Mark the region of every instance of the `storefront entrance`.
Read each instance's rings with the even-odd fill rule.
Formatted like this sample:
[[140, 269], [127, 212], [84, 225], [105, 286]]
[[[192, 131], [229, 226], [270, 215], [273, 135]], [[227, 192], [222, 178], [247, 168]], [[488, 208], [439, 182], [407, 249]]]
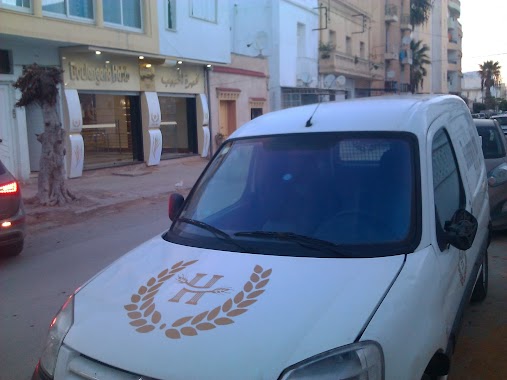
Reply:
[[124, 165], [143, 160], [140, 102], [139, 96], [102, 93], [91, 93], [83, 91], [78, 93], [80, 102], [83, 120], [82, 134], [85, 152], [84, 159], [84, 169], [94, 169], [98, 168]]
[[161, 159], [167, 159], [196, 154], [198, 149], [197, 144], [196, 101], [195, 97], [186, 97], [166, 95], [158, 95], [161, 113], [161, 119], [160, 128], [162, 135], [162, 150]]

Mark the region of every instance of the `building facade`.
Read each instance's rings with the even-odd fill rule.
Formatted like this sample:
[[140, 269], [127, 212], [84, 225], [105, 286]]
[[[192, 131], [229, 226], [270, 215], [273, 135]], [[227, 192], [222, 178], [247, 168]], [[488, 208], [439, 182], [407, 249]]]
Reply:
[[[41, 110], [37, 105], [16, 109], [14, 105], [19, 95], [11, 86], [21, 74], [24, 66], [32, 63], [63, 68], [63, 83], [60, 93], [59, 113], [67, 133], [67, 151], [66, 164], [69, 177], [81, 176], [83, 170], [139, 162], [154, 166], [162, 159], [191, 154], [208, 155], [210, 142], [207, 74], [214, 64], [228, 64], [230, 60], [228, 7], [218, 7], [218, 2], [193, 1], [189, 2], [163, 1], [125, 1], [85, 0], [78, 2], [66, 0], [0, 0], [0, 46], [2, 61], [0, 77], [0, 140], [0, 159], [21, 179], [27, 179], [32, 171], [39, 171], [40, 145], [35, 136], [43, 131]], [[197, 39], [195, 30], [205, 31]]]
[[305, 104], [316, 103], [323, 92], [319, 85], [318, 62], [318, 52], [319, 6], [317, 0], [252, 0], [231, 2], [231, 8], [232, 52], [244, 56], [261, 56], [267, 58], [269, 70], [269, 110], [275, 110]]

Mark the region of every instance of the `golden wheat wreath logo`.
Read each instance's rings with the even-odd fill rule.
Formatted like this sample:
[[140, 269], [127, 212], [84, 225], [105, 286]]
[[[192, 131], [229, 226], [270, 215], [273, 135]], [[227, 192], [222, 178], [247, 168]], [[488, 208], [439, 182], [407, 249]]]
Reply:
[[145, 285], [141, 286], [131, 297], [131, 303], [124, 306], [131, 321], [130, 324], [135, 327], [138, 333], [148, 333], [158, 328], [165, 331], [165, 335], [171, 339], [179, 339], [183, 336], [197, 336], [199, 331], [211, 330], [219, 326], [235, 323], [233, 318], [248, 311], [248, 307], [257, 302], [256, 298], [264, 292], [263, 288], [268, 284], [272, 269], [265, 270], [259, 265], [255, 266], [248, 280], [244, 285], [242, 290], [219, 306], [211, 310], [205, 311], [197, 315], [180, 318], [169, 325], [163, 323], [161, 313], [157, 311], [154, 298], [163, 284], [177, 273], [197, 262], [198, 260], [185, 262], [181, 261], [175, 264], [170, 269], [164, 269], [155, 277], [150, 278]]

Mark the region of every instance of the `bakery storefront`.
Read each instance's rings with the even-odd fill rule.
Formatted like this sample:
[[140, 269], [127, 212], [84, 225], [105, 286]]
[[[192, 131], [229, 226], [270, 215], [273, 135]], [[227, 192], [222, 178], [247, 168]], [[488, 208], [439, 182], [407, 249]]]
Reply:
[[162, 148], [161, 159], [167, 159], [196, 154], [202, 152], [202, 117], [198, 114], [202, 113], [202, 105], [201, 101], [204, 90], [204, 66], [180, 61], [157, 66], [154, 75], [154, 83], [158, 98], [161, 116], [160, 129], [162, 136]]
[[207, 158], [209, 150], [209, 115], [207, 99], [204, 93], [205, 65], [170, 61], [160, 57], [149, 57], [85, 50], [81, 52], [62, 50], [62, 65], [64, 72], [63, 120], [67, 133], [67, 153], [66, 158], [67, 172], [70, 178], [82, 176], [82, 170], [125, 165], [143, 161], [149, 166], [159, 164], [160, 160], [198, 154]]
[[142, 123], [141, 116], [140, 91], [140, 81], [138, 57], [114, 55], [92, 51], [87, 51], [82, 53], [73, 53], [67, 52], [62, 54], [62, 66], [64, 70], [64, 79], [66, 94], [71, 90], [76, 90], [79, 101], [82, 124], [80, 130], [83, 142], [83, 170], [104, 167], [109, 167], [143, 161]]

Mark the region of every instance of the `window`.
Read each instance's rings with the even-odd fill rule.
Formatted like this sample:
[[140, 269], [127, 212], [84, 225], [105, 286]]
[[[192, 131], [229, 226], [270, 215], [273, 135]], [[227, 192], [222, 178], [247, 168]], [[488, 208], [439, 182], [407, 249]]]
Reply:
[[352, 41], [351, 37], [346, 36], [346, 54], [351, 55], [352, 55]]
[[437, 231], [437, 238], [440, 249], [444, 250], [446, 246], [446, 242], [443, 236], [444, 229], [446, 221], [450, 221], [457, 210], [465, 207], [465, 196], [457, 162], [449, 137], [442, 128], [434, 137], [432, 149], [433, 183]]
[[104, 21], [109, 23], [121, 25], [132, 28], [141, 29], [142, 27], [142, 21], [141, 0], [103, 0], [103, 5]]
[[[235, 139], [224, 144], [194, 188], [193, 194], [188, 198], [182, 211], [183, 217], [201, 221], [213, 228], [209, 229], [183, 222], [174, 224], [165, 237], [191, 246], [232, 250], [240, 248], [243, 252], [283, 255], [322, 257], [335, 257], [330, 249], [319, 250], [310, 242], [316, 239], [340, 245], [340, 253], [355, 257], [374, 257], [412, 252], [418, 243], [420, 206], [419, 200], [417, 139], [412, 134], [391, 132], [366, 132], [362, 133], [301, 133]], [[291, 233], [304, 235], [303, 240], [273, 239], [279, 233]], [[229, 235], [229, 239], [216, 239], [217, 228]]]
[[60, 14], [69, 17], [69, 16], [90, 19], [94, 18], [93, 4], [93, 0], [42, 0], [42, 7], [43, 11], [53, 13]]
[[216, 9], [216, 0], [191, 0], [191, 16], [197, 18], [207, 21], [212, 22], [217, 22]]
[[0, 6], [3, 6], [17, 8], [24, 8], [27, 10], [31, 9], [31, 0], [0, 0]]
[[297, 51], [298, 57], [305, 57], [306, 55], [306, 27], [305, 25], [301, 23], [297, 23]]
[[364, 42], [360, 42], [360, 58], [365, 58], [365, 44]]
[[262, 115], [263, 113], [263, 109], [261, 108], [251, 108], [251, 119], [253, 119]]
[[329, 30], [329, 44], [332, 46], [336, 46], [336, 32], [332, 30]]
[[170, 29], [175, 29], [176, 27], [176, 23], [175, 25], [176, 19], [176, 1], [174, 0], [167, 0], [167, 28]]

